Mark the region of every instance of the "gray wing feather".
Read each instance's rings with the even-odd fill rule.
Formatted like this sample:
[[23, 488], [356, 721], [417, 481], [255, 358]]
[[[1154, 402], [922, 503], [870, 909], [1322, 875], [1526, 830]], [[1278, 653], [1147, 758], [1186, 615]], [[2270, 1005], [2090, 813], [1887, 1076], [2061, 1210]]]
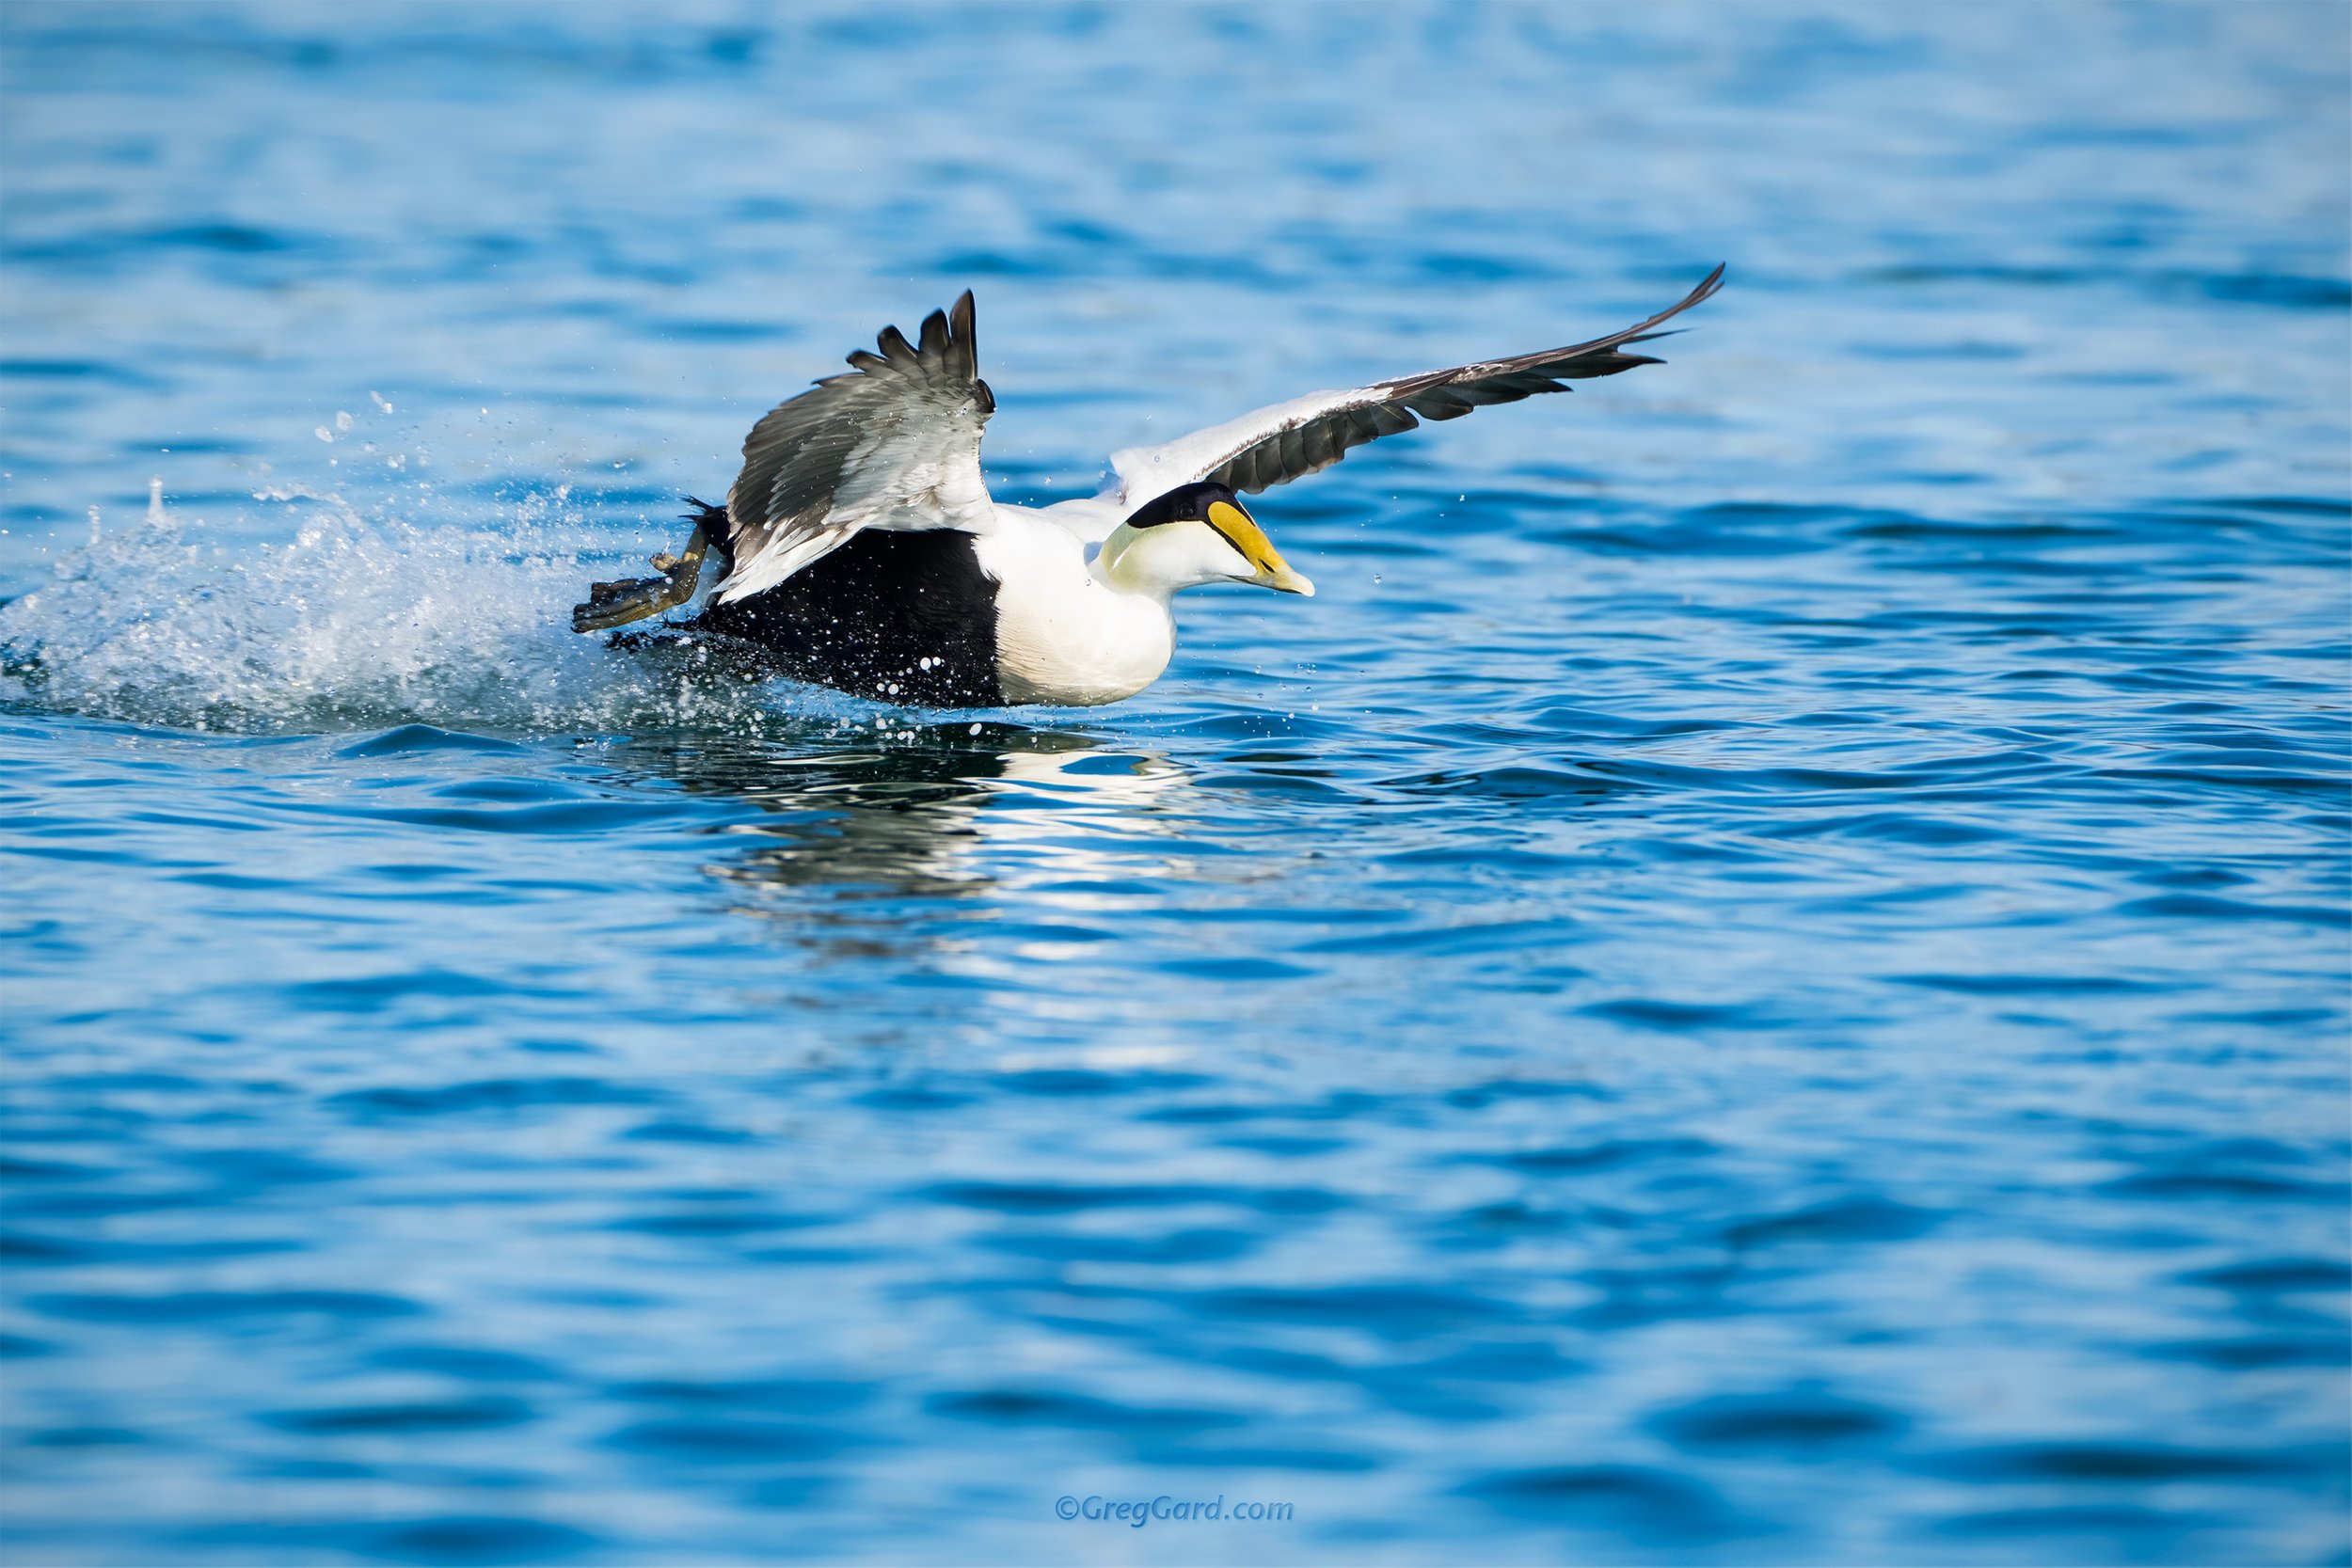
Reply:
[[932, 312], [913, 344], [893, 325], [878, 335], [877, 352], [855, 351], [847, 357], [852, 371], [827, 378], [765, 415], [746, 436], [741, 468], [726, 498], [732, 570], [721, 590], [722, 599], [739, 599], [771, 587], [866, 527], [985, 529], [993, 516], [977, 459], [982, 429], [995, 403], [977, 372], [974, 296], [966, 291], [948, 312]]

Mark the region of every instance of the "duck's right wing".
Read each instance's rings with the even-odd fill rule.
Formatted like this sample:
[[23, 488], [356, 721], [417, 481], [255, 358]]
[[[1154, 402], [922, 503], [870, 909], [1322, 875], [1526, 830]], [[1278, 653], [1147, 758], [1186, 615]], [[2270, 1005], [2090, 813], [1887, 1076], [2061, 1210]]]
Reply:
[[1257, 492], [1332, 466], [1356, 446], [1418, 427], [1419, 419], [1451, 420], [1484, 405], [1568, 389], [1565, 381], [1611, 375], [1659, 360], [1622, 349], [1648, 339], [1661, 324], [1708, 298], [1720, 289], [1724, 268], [1720, 265], [1680, 301], [1640, 323], [1590, 341], [1393, 379], [1356, 389], [1313, 393], [1154, 447], [1128, 449], [1113, 453], [1114, 485], [1102, 499], [1130, 510], [1187, 483], [1215, 480], [1245, 492]]
[[853, 371], [830, 377], [771, 411], [751, 430], [726, 507], [732, 567], [718, 592], [721, 601], [739, 600], [774, 586], [866, 528], [988, 530], [994, 517], [977, 460], [981, 434], [995, 402], [977, 370], [973, 295], [967, 290], [948, 312], [932, 312], [913, 344], [893, 325], [879, 334], [877, 354], [860, 350], [847, 356]]

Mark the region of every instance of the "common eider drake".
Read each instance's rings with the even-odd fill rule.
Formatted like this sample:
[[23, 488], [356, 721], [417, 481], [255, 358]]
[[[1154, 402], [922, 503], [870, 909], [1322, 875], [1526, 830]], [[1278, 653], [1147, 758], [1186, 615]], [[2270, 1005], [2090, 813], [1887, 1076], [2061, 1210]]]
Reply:
[[946, 707], [1107, 704], [1137, 693], [1164, 673], [1175, 646], [1169, 597], [1184, 587], [1233, 581], [1311, 596], [1313, 584], [1286, 562], [1239, 499], [1334, 465], [1353, 447], [1417, 426], [1660, 361], [1623, 350], [1720, 289], [1720, 266], [1676, 306], [1593, 341], [1304, 396], [1167, 443], [1112, 454], [1113, 482], [1098, 496], [1035, 509], [993, 501], [983, 482], [977, 449], [995, 397], [977, 372], [972, 293], [926, 319], [914, 342], [891, 326], [838, 373], [772, 409], [751, 431], [724, 507], [691, 501], [692, 537], [678, 554], [653, 557], [660, 578], [596, 584], [572, 617], [575, 631], [602, 631], [672, 610], [693, 599], [708, 555], [723, 564], [714, 595], [678, 632], [748, 647], [765, 665], [800, 679], [893, 703]]

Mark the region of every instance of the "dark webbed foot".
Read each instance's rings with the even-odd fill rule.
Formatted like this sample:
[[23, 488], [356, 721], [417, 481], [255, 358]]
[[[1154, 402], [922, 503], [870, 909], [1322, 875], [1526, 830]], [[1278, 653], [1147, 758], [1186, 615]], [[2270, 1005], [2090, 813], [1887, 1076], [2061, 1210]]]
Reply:
[[696, 591], [709, 540], [703, 527], [697, 526], [681, 555], [657, 554], [649, 562], [662, 577], [592, 583], [588, 602], [573, 607], [572, 626], [576, 632], [595, 632], [623, 626], [656, 615], [691, 601]]

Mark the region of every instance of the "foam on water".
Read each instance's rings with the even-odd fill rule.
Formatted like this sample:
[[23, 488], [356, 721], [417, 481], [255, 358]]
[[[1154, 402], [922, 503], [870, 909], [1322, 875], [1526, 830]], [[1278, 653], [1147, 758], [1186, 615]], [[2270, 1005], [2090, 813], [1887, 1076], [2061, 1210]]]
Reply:
[[704, 668], [691, 652], [619, 653], [568, 629], [568, 613], [592, 575], [615, 569], [583, 555], [583, 535], [562, 490], [517, 504], [495, 528], [418, 524], [396, 515], [369, 517], [343, 497], [262, 492], [256, 499], [285, 502], [295, 515], [286, 538], [250, 549], [205, 542], [202, 518], [192, 529], [164, 502], [158, 480], [146, 516], [129, 528], [107, 529], [94, 519], [91, 542], [59, 560], [51, 581], [0, 608], [0, 695], [58, 710], [200, 730], [272, 735], [416, 722], [535, 734], [680, 726], [756, 733], [778, 712], [839, 718], [850, 705], [778, 682], [748, 682]]

